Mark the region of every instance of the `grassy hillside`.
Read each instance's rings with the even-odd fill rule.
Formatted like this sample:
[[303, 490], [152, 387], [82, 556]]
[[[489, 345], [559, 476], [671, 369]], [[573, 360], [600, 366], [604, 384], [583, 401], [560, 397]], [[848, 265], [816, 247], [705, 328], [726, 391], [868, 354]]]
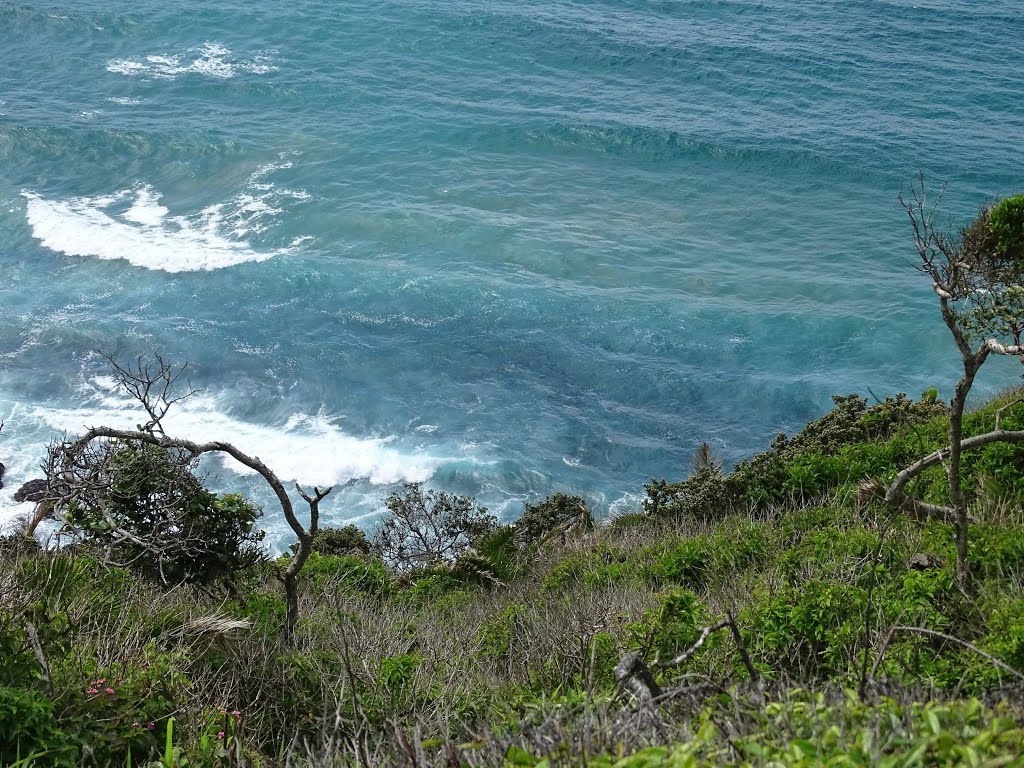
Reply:
[[[584, 526], [524, 535], [524, 526], [497, 529], [454, 563], [398, 574], [372, 555], [313, 555], [305, 567], [295, 647], [280, 642], [285, 603], [273, 562], [250, 568], [232, 590], [157, 587], [132, 569], [109, 567], [86, 544], [50, 552], [13, 536], [0, 546], [0, 763], [48, 765], [358, 765], [827, 765], [1024, 765], [1024, 446], [992, 444], [966, 457], [972, 515], [970, 557], [974, 580], [967, 592], [955, 587], [952, 526], [932, 520], [916, 520], [878, 500], [869, 479], [890, 480], [900, 468], [943, 444], [947, 426], [942, 404], [898, 398], [873, 406], [848, 396], [828, 415], [725, 475], [706, 454], [686, 480], [651, 482], [644, 509], [586, 530]], [[1024, 429], [1024, 406], [1010, 393], [969, 415], [968, 434], [991, 429], [1000, 406], [1004, 427]], [[638, 678], [615, 674], [617, 664], [634, 653], [657, 681], [656, 701], [640, 701], [632, 692]], [[928, 471], [914, 492], [940, 503], [947, 492], [941, 467]], [[704, 642], [677, 665], [668, 664], [703, 638]]]

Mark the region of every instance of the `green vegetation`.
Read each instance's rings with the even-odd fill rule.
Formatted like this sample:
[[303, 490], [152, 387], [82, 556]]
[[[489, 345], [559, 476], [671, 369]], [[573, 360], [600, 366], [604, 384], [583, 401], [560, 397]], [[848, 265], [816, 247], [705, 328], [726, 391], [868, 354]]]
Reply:
[[[230, 591], [188, 579], [170, 589], [141, 567], [119, 568], [98, 557], [103, 543], [87, 536], [72, 548], [48, 552], [9, 537], [0, 548], [0, 764], [31, 757], [34, 765], [276, 765], [286, 754], [290, 765], [404, 764], [409, 765], [1024, 765], [1024, 481], [1024, 446], [996, 442], [965, 455], [965, 481], [973, 519], [969, 556], [975, 577], [970, 593], [957, 588], [952, 524], [909, 516], [859, 487], [866, 476], [887, 482], [906, 461], [944, 444], [948, 419], [934, 399], [892, 398], [873, 406], [853, 396], [837, 398], [834, 411], [726, 474], [705, 460], [688, 481], [650, 484], [648, 511], [623, 524], [563, 526], [578, 503], [563, 495], [532, 506], [528, 522], [560, 535], [526, 534], [488, 522], [469, 550], [419, 566], [389, 567], [352, 532], [327, 535], [309, 556], [299, 582], [299, 619], [292, 647], [281, 642], [287, 602], [276, 574], [289, 566], [290, 556], [241, 568]], [[1024, 402], [1010, 392], [965, 417], [967, 435], [991, 429], [997, 412], [1006, 428], [1024, 427]], [[663, 699], [641, 705], [616, 676], [616, 664], [633, 652], [648, 666]], [[949, 491], [939, 468], [921, 475], [916, 493], [939, 504]], [[740, 643], [727, 631], [702, 632], [732, 616]], [[713, 514], [694, 508], [693, 493], [712, 501]], [[478, 509], [461, 502], [450, 507], [460, 516]]]

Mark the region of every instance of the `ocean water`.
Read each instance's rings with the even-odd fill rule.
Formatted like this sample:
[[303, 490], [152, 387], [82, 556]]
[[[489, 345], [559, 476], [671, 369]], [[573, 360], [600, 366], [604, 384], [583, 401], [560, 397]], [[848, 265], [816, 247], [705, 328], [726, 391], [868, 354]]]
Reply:
[[[635, 507], [649, 477], [681, 478], [701, 439], [734, 462], [826, 411], [835, 393], [948, 390], [958, 362], [925, 281], [914, 269], [908, 225], [895, 196], [917, 171], [948, 187], [946, 211], [962, 219], [986, 201], [1024, 189], [1020, 147], [1024, 145], [1024, 8], [1017, 0], [968, 1], [510, 0], [248, 1], [0, 0], [0, 419], [0, 459], [9, 466], [0, 519], [18, 512], [10, 493], [34, 473], [48, 439], [95, 423], [136, 424], [140, 416], [111, 386], [100, 351], [129, 356], [153, 350], [190, 365], [191, 383], [202, 391], [175, 411], [167, 429], [190, 437], [232, 439], [292, 480], [338, 486], [324, 506], [328, 521], [371, 524], [393, 484], [409, 479], [476, 496], [509, 520], [529, 501], [559, 489], [585, 494], [604, 514]], [[219, 461], [208, 467], [213, 486], [270, 499], [254, 479]], [[998, 361], [978, 385], [989, 392], [1020, 380], [1020, 364]], [[286, 541], [285, 527], [268, 502], [266, 524], [276, 544]]]

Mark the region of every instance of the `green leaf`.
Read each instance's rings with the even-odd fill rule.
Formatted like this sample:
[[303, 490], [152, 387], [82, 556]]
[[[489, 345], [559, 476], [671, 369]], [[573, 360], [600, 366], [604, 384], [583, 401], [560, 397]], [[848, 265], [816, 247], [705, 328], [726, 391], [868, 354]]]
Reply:
[[526, 766], [529, 768], [535, 768], [540, 761], [520, 747], [513, 745], [509, 747], [505, 757], [506, 765], [517, 766]]

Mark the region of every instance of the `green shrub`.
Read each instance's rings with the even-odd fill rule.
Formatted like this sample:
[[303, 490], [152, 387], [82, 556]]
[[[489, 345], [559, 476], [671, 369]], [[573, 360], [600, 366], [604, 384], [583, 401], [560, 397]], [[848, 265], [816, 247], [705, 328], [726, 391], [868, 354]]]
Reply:
[[181, 655], [160, 651], [152, 641], [132, 664], [100, 668], [91, 657], [72, 656], [53, 672], [55, 681], [61, 681], [57, 698], [63, 729], [79, 744], [85, 745], [88, 763], [102, 766], [122, 763], [130, 752], [133, 764], [145, 762], [162, 745], [169, 719], [185, 699], [188, 681], [181, 668], [187, 663]]
[[525, 609], [524, 605], [513, 603], [505, 608], [499, 615], [482, 624], [478, 632], [478, 643], [481, 654], [486, 658], [498, 661], [505, 661], [512, 657], [515, 642], [519, 629], [520, 617]]
[[644, 502], [644, 508], [648, 514], [655, 516], [709, 520], [719, 519], [730, 513], [736, 506], [736, 498], [726, 483], [725, 478], [714, 466], [700, 470], [684, 481], [676, 483], [652, 480], [645, 488], [647, 496]]
[[712, 539], [708, 534], [683, 540], [661, 558], [659, 562], [652, 567], [655, 575], [659, 582], [699, 588], [706, 585], [712, 576], [715, 559], [715, 553], [712, 546]]
[[566, 558], [555, 565], [544, 579], [541, 586], [543, 590], [551, 592], [561, 592], [580, 586], [590, 589], [594, 589], [620, 583], [641, 583], [648, 579], [648, 575], [644, 568], [633, 560], [625, 553], [607, 546], [600, 546], [593, 550], [573, 555]]
[[641, 620], [628, 623], [626, 627], [629, 637], [629, 646], [646, 654], [654, 655], [664, 660], [671, 659], [694, 643], [698, 634], [698, 628], [703, 620], [706, 612], [703, 604], [693, 592], [683, 589], [674, 589], [663, 596], [657, 609], [645, 613]]
[[1019, 259], [1024, 258], [1024, 193], [1002, 199], [989, 211], [989, 225], [995, 237], [999, 251], [1004, 255]]
[[35, 766], [75, 766], [77, 762], [77, 749], [57, 725], [52, 702], [41, 694], [31, 691], [0, 686], [0, 765], [11, 765], [20, 759], [35, 755]]
[[516, 530], [514, 526], [498, 526], [494, 531], [477, 538], [473, 545], [474, 553], [482, 562], [482, 568], [488, 572], [491, 582], [510, 582], [519, 576], [529, 567], [530, 559], [522, 555], [516, 544]]
[[248, 595], [243, 608], [238, 608], [236, 613], [252, 622], [253, 631], [268, 635], [278, 635], [285, 620], [286, 608], [283, 595], [273, 592], [256, 592]]
[[464, 591], [464, 583], [448, 572], [425, 572], [415, 576], [411, 582], [395, 595], [398, 600], [420, 606], [424, 606], [453, 593], [460, 593]]
[[302, 577], [309, 580], [317, 590], [328, 589], [332, 592], [339, 589], [348, 592], [377, 596], [387, 595], [391, 588], [391, 581], [383, 562], [360, 555], [329, 555], [312, 552], [303, 567]]
[[535, 504], [525, 503], [522, 515], [514, 525], [517, 540], [524, 545], [536, 543], [557, 531], [588, 531], [593, 529], [594, 524], [593, 517], [584, 499], [579, 496], [572, 496], [562, 493], [556, 493]]
[[786, 589], [745, 611], [740, 620], [741, 626], [750, 627], [751, 636], [756, 641], [751, 653], [767, 672], [788, 672], [804, 680], [841, 676], [853, 669], [858, 636], [862, 635], [864, 626], [864, 612], [867, 596], [865, 589], [847, 584], [814, 580]]
[[368, 555], [371, 551], [371, 545], [365, 533], [355, 525], [350, 524], [340, 528], [320, 528], [313, 537], [312, 544], [312, 551], [322, 555], [340, 556], [358, 554]]
[[91, 455], [94, 489], [90, 487], [73, 502], [66, 518], [85, 540], [113, 552], [113, 556], [147, 578], [169, 586], [184, 583], [208, 584], [232, 578], [236, 572], [261, 560], [264, 533], [254, 525], [262, 511], [237, 494], [219, 496], [207, 490], [191, 471], [191, 462], [174, 451], [135, 441], [122, 441]]

